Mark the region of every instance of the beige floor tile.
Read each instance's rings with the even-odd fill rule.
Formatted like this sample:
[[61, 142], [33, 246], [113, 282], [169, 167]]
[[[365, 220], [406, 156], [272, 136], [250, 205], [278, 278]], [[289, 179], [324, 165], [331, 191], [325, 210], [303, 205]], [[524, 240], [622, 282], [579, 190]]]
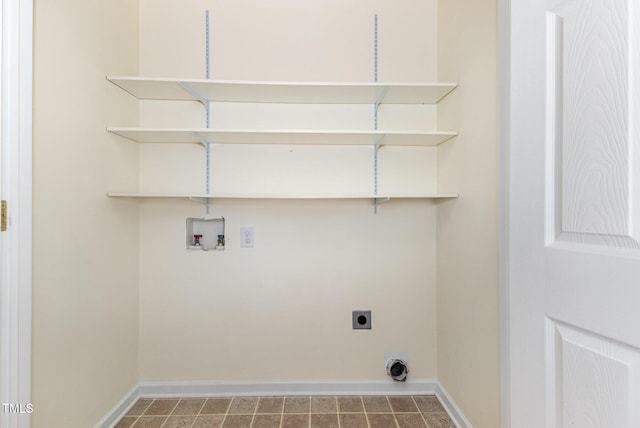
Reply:
[[426, 422], [428, 428], [455, 428], [455, 426], [446, 413], [423, 413], [423, 416]]
[[311, 428], [339, 428], [338, 418], [338, 414], [311, 414], [311, 418], [310, 423]]
[[132, 427], [135, 422], [137, 421], [138, 417], [136, 416], [129, 417], [125, 416], [118, 423], [114, 428], [128, 428]]
[[311, 398], [311, 413], [322, 413], [324, 414], [329, 413], [337, 413], [337, 402], [335, 396], [315, 396]]
[[181, 399], [174, 409], [171, 415], [198, 415], [206, 401], [203, 397], [202, 399]]
[[410, 396], [389, 396], [388, 398], [392, 408], [394, 412], [402, 413], [415, 412], [419, 411], [414, 402], [413, 398]]
[[143, 414], [151, 416], [154, 415], [170, 415], [171, 413], [178, 403], [180, 399], [155, 399], [148, 407]]
[[153, 401], [153, 399], [139, 399], [131, 408], [127, 413], [127, 416], [138, 416], [142, 414], [149, 406]]
[[434, 396], [413, 396], [414, 399], [418, 407], [421, 412], [443, 412], [445, 411], [438, 399]]
[[309, 428], [309, 415], [307, 414], [303, 415], [299, 414], [284, 414], [282, 418], [282, 423], [281, 428]]
[[218, 428], [222, 427], [223, 419], [224, 421], [224, 416], [220, 415], [199, 415], [196, 419], [194, 423], [191, 428]]
[[159, 428], [163, 425], [167, 418], [166, 416], [141, 416], [133, 426], [132, 428]]
[[368, 428], [368, 425], [366, 417], [364, 413], [339, 413], [340, 427], [343, 428]]
[[401, 413], [396, 413], [395, 415], [399, 428], [424, 428], [426, 427], [425, 423], [422, 418], [421, 414], [417, 413], [409, 413], [405, 414]]
[[258, 401], [258, 397], [234, 397], [229, 408], [228, 413], [231, 414], [254, 414]]
[[377, 413], [375, 414], [367, 414], [368, 419], [370, 428], [396, 428], [397, 426], [395, 419], [393, 414], [389, 413]]
[[284, 413], [309, 413], [310, 409], [310, 404], [311, 400], [310, 397], [286, 397], [284, 405]]
[[361, 397], [344, 397], [340, 396], [337, 397], [338, 407], [338, 412], [342, 413], [349, 412], [364, 412], [364, 409]]
[[253, 422], [251, 426], [253, 428], [279, 428], [280, 426], [282, 416], [279, 414], [275, 415], [275, 414], [258, 414], [254, 416]]
[[224, 420], [222, 427], [225, 428], [250, 428], [252, 423], [253, 415], [227, 415]]
[[256, 413], [261, 414], [273, 414], [277, 413], [279, 414], [283, 412], [284, 398], [282, 397], [260, 397], [258, 403]]
[[196, 415], [190, 415], [188, 416], [169, 416], [164, 424], [161, 428], [191, 428], [196, 418]]
[[390, 412], [392, 411], [386, 396], [363, 396], [363, 400], [366, 412], [374, 412], [378, 413], [383, 412]]
[[200, 412], [200, 414], [226, 414], [229, 408], [230, 404], [232, 400], [231, 398], [210, 398], [206, 400], [206, 401], [203, 407]]

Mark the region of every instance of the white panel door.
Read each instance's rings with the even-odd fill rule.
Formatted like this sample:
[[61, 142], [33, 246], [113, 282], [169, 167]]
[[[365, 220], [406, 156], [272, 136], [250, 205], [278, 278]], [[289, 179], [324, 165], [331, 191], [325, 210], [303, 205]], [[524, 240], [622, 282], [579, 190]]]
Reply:
[[509, 220], [508, 255], [510, 370], [507, 426], [515, 428], [538, 427], [620, 428], [640, 427], [640, 0], [511, 0], [511, 55], [509, 158]]

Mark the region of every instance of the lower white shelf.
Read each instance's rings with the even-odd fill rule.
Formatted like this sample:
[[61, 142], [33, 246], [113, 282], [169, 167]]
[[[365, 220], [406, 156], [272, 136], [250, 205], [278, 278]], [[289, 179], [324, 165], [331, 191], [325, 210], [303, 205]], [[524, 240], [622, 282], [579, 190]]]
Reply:
[[458, 132], [450, 131], [400, 131], [378, 130], [293, 130], [289, 129], [253, 130], [194, 128], [130, 128], [108, 127], [107, 131], [138, 143], [197, 143], [228, 144], [254, 144], [323, 145], [373, 145], [377, 144], [391, 146], [436, 146], [456, 136]]
[[188, 194], [166, 193], [146, 193], [110, 192], [106, 194], [110, 197], [141, 198], [180, 198], [197, 200], [206, 199], [376, 199], [380, 200], [391, 199], [438, 199], [457, 198], [460, 196], [456, 193], [434, 194], [380, 194], [376, 195], [370, 194]]

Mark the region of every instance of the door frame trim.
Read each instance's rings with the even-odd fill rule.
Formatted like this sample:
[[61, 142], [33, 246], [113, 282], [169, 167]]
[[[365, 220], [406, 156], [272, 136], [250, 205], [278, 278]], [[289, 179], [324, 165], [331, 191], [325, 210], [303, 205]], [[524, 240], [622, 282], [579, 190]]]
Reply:
[[510, 219], [509, 215], [510, 193], [510, 121], [511, 93], [510, 89], [511, 79], [511, 0], [498, 0], [498, 82], [499, 86], [498, 103], [499, 161], [499, 264], [500, 354], [501, 428], [511, 428], [511, 390], [510, 386], [511, 378], [510, 332], [510, 305], [509, 256], [509, 235]]
[[1, 253], [2, 277], [0, 284], [2, 299], [0, 326], [0, 394], [2, 403], [20, 404], [25, 413], [4, 412], [0, 407], [0, 427], [30, 428], [31, 419], [28, 405], [31, 401], [31, 349], [32, 327], [32, 136], [33, 52], [33, 0], [7, 0], [2, 2], [2, 94], [2, 198], [8, 201], [8, 230], [1, 233], [2, 249]]

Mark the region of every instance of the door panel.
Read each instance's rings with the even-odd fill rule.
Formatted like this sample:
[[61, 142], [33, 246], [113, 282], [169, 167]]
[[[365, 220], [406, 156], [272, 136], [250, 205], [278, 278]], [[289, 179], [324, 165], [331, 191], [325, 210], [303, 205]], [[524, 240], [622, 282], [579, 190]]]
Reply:
[[598, 245], [621, 249], [640, 250], [639, 222], [632, 217], [640, 207], [638, 174], [634, 167], [638, 159], [637, 130], [639, 118], [634, 107], [639, 103], [635, 80], [640, 77], [637, 71], [638, 41], [635, 37], [640, 20], [637, 6], [627, 0], [570, 0], [559, 2], [551, 2], [547, 10], [547, 144], [548, 155], [547, 180], [549, 184], [547, 224], [548, 243], [557, 242]]
[[547, 331], [552, 361], [549, 367], [554, 381], [549, 396], [550, 408], [552, 417], [551, 424], [559, 427], [570, 426], [585, 428], [614, 428], [640, 425], [639, 409], [640, 391], [637, 386], [640, 382], [640, 351], [616, 341], [549, 319]]

